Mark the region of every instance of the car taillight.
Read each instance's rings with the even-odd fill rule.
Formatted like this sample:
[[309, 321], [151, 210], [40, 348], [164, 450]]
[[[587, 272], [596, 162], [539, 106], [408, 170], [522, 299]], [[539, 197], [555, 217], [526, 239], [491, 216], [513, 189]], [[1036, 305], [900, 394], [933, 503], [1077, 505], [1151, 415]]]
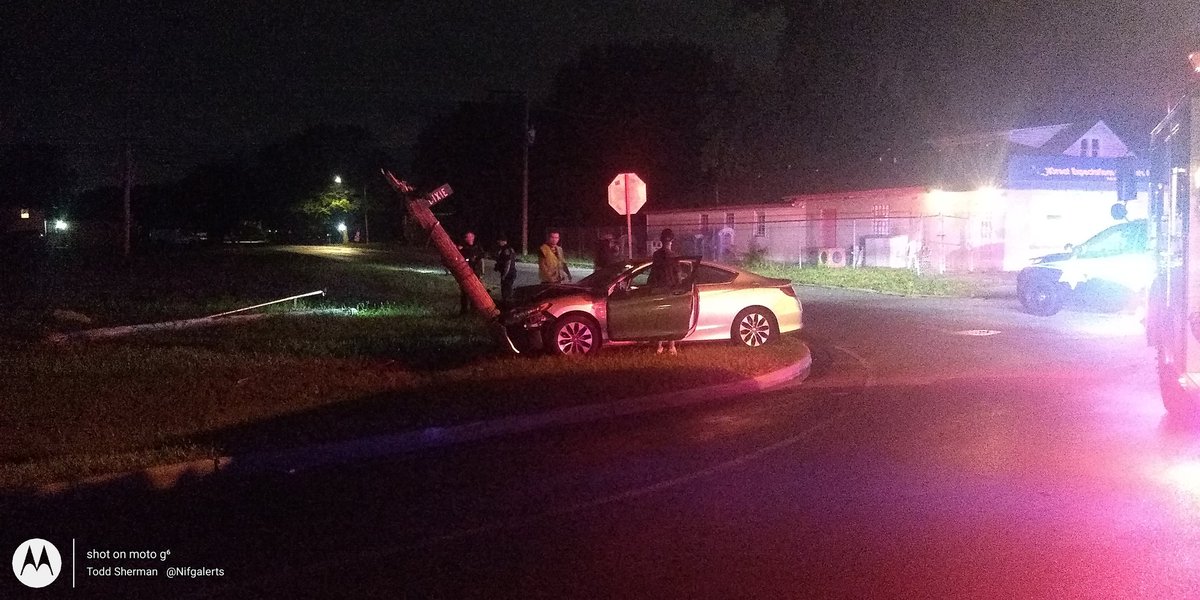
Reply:
[[795, 289], [789, 283], [788, 285], [784, 285], [779, 288], [782, 291], [787, 295], [791, 297], [796, 298], [796, 294]]

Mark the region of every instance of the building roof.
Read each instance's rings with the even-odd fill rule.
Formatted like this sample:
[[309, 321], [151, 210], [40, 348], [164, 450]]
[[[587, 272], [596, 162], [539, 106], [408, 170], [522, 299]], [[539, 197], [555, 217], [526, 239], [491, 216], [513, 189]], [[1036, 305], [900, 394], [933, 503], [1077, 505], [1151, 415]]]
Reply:
[[1127, 152], [1127, 144], [1102, 120], [1097, 119], [1072, 123], [1064, 123], [1006, 130], [1002, 130], [943, 137], [931, 140], [931, 144], [940, 151], [967, 146], [1005, 145], [1010, 154], [1058, 155], [1066, 153], [1086, 135], [1101, 132], [1119, 140]]
[[645, 213], [660, 214], [697, 213], [710, 212], [715, 214], [725, 212], [787, 208], [794, 208], [806, 202], [865, 200], [870, 200], [922, 195], [928, 190], [923, 187], [901, 187], [897, 188], [883, 188], [826, 193], [788, 195], [775, 202], [751, 204], [731, 204], [715, 205], [687, 208], [676, 208], [653, 210], [646, 210]]

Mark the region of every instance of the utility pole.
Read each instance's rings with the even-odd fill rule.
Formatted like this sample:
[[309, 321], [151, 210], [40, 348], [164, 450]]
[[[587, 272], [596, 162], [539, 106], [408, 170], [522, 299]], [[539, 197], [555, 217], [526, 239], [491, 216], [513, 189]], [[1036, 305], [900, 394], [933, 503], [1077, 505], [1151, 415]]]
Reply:
[[123, 248], [123, 257], [129, 258], [131, 251], [131, 191], [133, 179], [132, 154], [130, 142], [126, 142], [124, 165], [125, 166], [124, 179], [123, 207], [124, 211]]
[[528, 254], [528, 221], [529, 217], [528, 206], [529, 166], [529, 148], [531, 144], [529, 118], [530, 106], [528, 93], [526, 90], [523, 94], [524, 106], [524, 114], [522, 136], [523, 158], [522, 203], [522, 214], [521, 251], [523, 255]]
[[520, 95], [522, 101], [523, 115], [521, 136], [522, 154], [522, 183], [521, 206], [521, 237], [520, 249], [522, 254], [528, 254], [529, 250], [528, 236], [529, 222], [528, 192], [529, 186], [529, 147], [533, 144], [534, 132], [530, 127], [530, 99], [528, 90], [507, 90], [498, 89], [489, 91], [490, 95], [506, 95], [510, 98]]
[[370, 244], [369, 215], [369, 203], [367, 197], [367, 186], [365, 182], [363, 184], [362, 205], [363, 209], [364, 231], [364, 242]]

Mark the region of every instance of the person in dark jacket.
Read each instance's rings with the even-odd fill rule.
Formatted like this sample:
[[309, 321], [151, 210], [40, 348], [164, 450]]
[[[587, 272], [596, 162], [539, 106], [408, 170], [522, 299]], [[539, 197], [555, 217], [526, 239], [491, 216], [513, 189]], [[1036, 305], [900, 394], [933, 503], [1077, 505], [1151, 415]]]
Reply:
[[501, 302], [506, 307], [511, 305], [513, 290], [513, 286], [517, 272], [516, 267], [516, 254], [514, 249], [508, 245], [506, 236], [502, 235], [497, 240], [499, 246], [495, 254], [495, 270], [500, 274], [501, 288]]
[[[482, 283], [483, 273], [483, 260], [485, 253], [481, 247], [475, 244], [475, 234], [469, 230], [464, 235], [462, 244], [457, 247], [470, 268], [480, 280]], [[460, 293], [460, 315], [468, 314], [470, 301], [464, 288]]]
[[619, 260], [618, 253], [612, 233], [605, 233], [598, 240], [594, 257], [594, 270], [599, 270], [617, 263]]
[[[661, 232], [660, 239], [662, 245], [660, 249], [656, 250], [652, 256], [651, 270], [648, 282], [649, 287], [673, 288], [681, 282], [679, 263], [673, 247], [674, 238], [672, 229], [666, 228]], [[672, 340], [666, 343], [669, 354], [674, 355], [678, 353], [676, 342]], [[657, 347], [657, 353], [662, 354], [664, 350], [664, 342], [659, 341]]]

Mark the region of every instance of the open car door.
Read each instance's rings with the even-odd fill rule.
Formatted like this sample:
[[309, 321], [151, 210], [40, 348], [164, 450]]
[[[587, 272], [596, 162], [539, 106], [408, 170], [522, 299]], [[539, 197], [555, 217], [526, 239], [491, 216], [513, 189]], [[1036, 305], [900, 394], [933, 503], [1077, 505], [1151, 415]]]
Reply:
[[609, 339], [616, 341], [665, 341], [680, 340], [688, 336], [695, 328], [698, 312], [698, 296], [695, 284], [695, 277], [700, 259], [695, 257], [675, 257], [670, 264], [659, 267], [663, 272], [655, 272], [653, 264], [633, 271], [614, 285], [607, 298], [607, 327]]

